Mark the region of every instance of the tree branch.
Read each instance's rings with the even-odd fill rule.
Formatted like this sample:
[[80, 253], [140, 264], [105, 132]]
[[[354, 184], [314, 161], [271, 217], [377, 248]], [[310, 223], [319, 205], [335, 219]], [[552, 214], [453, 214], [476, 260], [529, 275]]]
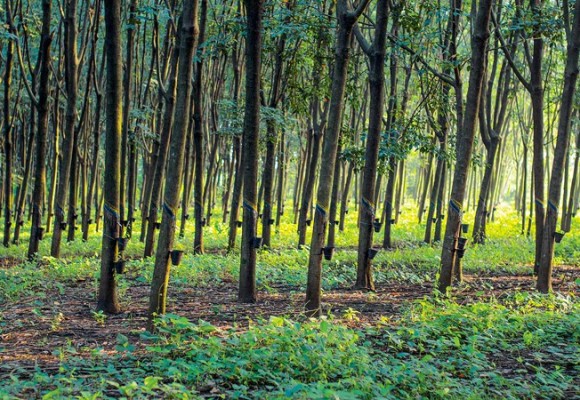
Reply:
[[505, 41], [501, 32], [495, 16], [495, 14], [492, 10], [491, 18], [495, 28], [496, 28], [496, 34], [500, 42], [502, 50], [512, 70], [518, 78], [522, 85], [530, 92], [532, 90], [530, 82], [527, 81], [518, 68], [515, 64], [510, 52], [507, 48]]
[[442, 73], [438, 71], [432, 67], [426, 62], [424, 58], [415, 51], [407, 46], [397, 41], [395, 37], [388, 33], [387, 37], [391, 42], [409, 53], [419, 62], [430, 72], [444, 82], [453, 87], [455, 87], [456, 83], [454, 79], [450, 76], [446, 74]]
[[361, 48], [366, 55], [369, 56], [371, 55], [371, 46], [367, 39], [364, 36], [360, 30], [358, 23], [356, 23], [353, 28], [353, 31], [358, 42]]
[[358, 19], [362, 14], [370, 2], [370, 0], [361, 0], [356, 9], [351, 12], [349, 12], [349, 16], [354, 17], [352, 18]]

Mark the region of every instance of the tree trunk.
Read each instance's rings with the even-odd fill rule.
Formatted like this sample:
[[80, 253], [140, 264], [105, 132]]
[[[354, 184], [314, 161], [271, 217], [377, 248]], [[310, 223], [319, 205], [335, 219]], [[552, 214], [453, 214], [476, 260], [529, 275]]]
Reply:
[[243, 173], [244, 180], [243, 187], [243, 222], [239, 280], [238, 301], [246, 303], [252, 303], [256, 301], [256, 248], [258, 244], [256, 237], [258, 212], [257, 208], [258, 152], [260, 113], [260, 88], [262, 31], [263, 0], [244, 0], [247, 14], [246, 41], [246, 96], [242, 147]]
[[52, 150], [50, 188], [47, 207], [47, 216], [45, 226], [45, 234], [50, 231], [52, 224], [52, 219], [54, 211], [54, 202], [56, 194], [57, 176], [57, 172], [60, 156], [59, 147], [60, 127], [61, 115], [59, 101], [60, 94], [57, 89], [54, 103], [53, 101], [54, 113], [54, 129], [53, 148]]
[[[332, 248], [336, 247], [335, 243], [335, 239], [337, 227], [338, 220], [337, 219], [339, 196], [339, 187], [341, 183], [340, 181], [341, 163], [337, 160], [335, 167], [333, 183], [332, 187], [331, 202], [329, 216], [329, 220], [330, 224], [329, 229], [327, 243], [327, 247]], [[336, 153], [340, 156], [341, 150], [341, 146], [340, 143]]]
[[[264, 246], [271, 247], [271, 228], [274, 222], [273, 215], [273, 198], [275, 154], [277, 145], [277, 131], [278, 127], [272, 119], [267, 124], [266, 153], [266, 162], [263, 174], [264, 196], [264, 202], [262, 214], [262, 233]], [[269, 103], [268, 104], [270, 108], [277, 109], [280, 97], [280, 93], [282, 82], [282, 73], [284, 60], [284, 52], [286, 45], [286, 35], [284, 32], [277, 42], [275, 57], [274, 73]], [[291, 3], [287, 2], [286, 7], [291, 11]], [[282, 169], [280, 163], [277, 168]]]
[[46, 180], [46, 157], [47, 143], [49, 96], [49, 66], [51, 54], [51, 37], [50, 33], [51, 11], [51, 0], [42, 0], [42, 6], [43, 12], [40, 49], [39, 53], [40, 65], [40, 75], [38, 103], [38, 128], [36, 148], [36, 164], [34, 188], [33, 193], [32, 224], [28, 252], [28, 258], [32, 259], [38, 251], [40, 241], [42, 234], [42, 218], [44, 203]]
[[570, 127], [574, 97], [579, 70], [578, 64], [580, 51], [580, 2], [576, 1], [574, 12], [574, 17], [571, 32], [568, 38], [567, 58], [564, 74], [564, 84], [558, 129], [558, 135], [554, 154], [549, 192], [548, 209], [542, 239], [542, 249], [537, 282], [537, 289], [544, 294], [552, 290], [552, 285], [551, 279], [554, 247], [554, 238], [558, 215], [558, 207], [560, 202], [563, 166], [570, 139]]
[[453, 265], [457, 254], [455, 250], [460, 232], [462, 213], [462, 205], [465, 195], [467, 179], [467, 174], [471, 157], [480, 99], [480, 95], [485, 68], [484, 64], [489, 36], [489, 22], [493, 0], [481, 0], [479, 4], [476, 18], [474, 22], [471, 50], [472, 50], [469, 84], [466, 102], [466, 108], [461, 131], [457, 140], [456, 161], [451, 196], [447, 215], [448, 215], [442, 250], [439, 283], [439, 290], [443, 292], [451, 285]]
[[280, 225], [281, 218], [284, 212], [284, 204], [285, 200], [284, 185], [286, 169], [286, 161], [285, 136], [284, 129], [281, 135], [279, 153], [278, 159], [279, 167], [278, 171], [277, 204], [276, 226], [279, 227]]
[[441, 186], [444, 186], [444, 173], [445, 165], [444, 154], [446, 150], [446, 143], [444, 137], [442, 142], [440, 136], [439, 141], [439, 149], [437, 157], [437, 163], [435, 173], [435, 180], [431, 189], [430, 200], [427, 215], [426, 226], [424, 239], [424, 243], [431, 244], [432, 240], [432, 224], [436, 224], [439, 217], [437, 214], [438, 205], [441, 201], [439, 198], [440, 193], [442, 193]]
[[352, 180], [354, 168], [354, 164], [351, 162], [348, 167], [348, 171], [345, 183], [342, 194], [340, 213], [339, 227], [339, 231], [343, 232], [345, 228], [345, 218], [348, 211], [348, 205], [349, 199], [350, 187]]
[[165, 106], [158, 150], [152, 184], [151, 195], [145, 244], [144, 256], [148, 257], [153, 255], [154, 238], [157, 222], [157, 216], [159, 208], [162, 187], [164, 179], [174, 118], [175, 96], [177, 83], [178, 63], [180, 54], [177, 48], [172, 58], [170, 69], [171, 69], [167, 92], [164, 94]]
[[[10, 244], [10, 239], [12, 220], [13, 194], [12, 180], [13, 158], [13, 151], [12, 146], [13, 142], [12, 125], [13, 121], [10, 108], [11, 94], [12, 61], [14, 53], [14, 41], [9, 39], [6, 43], [6, 53], [4, 77], [3, 120], [4, 147], [4, 223], [3, 246], [7, 248]], [[5, 0], [5, 8], [6, 22], [12, 34], [15, 28], [12, 21], [11, 6], [13, 0]]]
[[[422, 218], [425, 212], [425, 203], [429, 189], [431, 179], [434, 154], [433, 152], [430, 152], [428, 156], [426, 170], [424, 171], [422, 187], [420, 191], [418, 219], [419, 225], [422, 221]], [[436, 140], [436, 136], [434, 136], [432, 140], [432, 144], [434, 145]]]
[[62, 153], [62, 158], [59, 164], [59, 178], [55, 209], [55, 216], [51, 246], [51, 256], [58, 258], [60, 255], [60, 248], [62, 233], [66, 228], [66, 221], [65, 208], [70, 184], [72, 160], [75, 149], [76, 143], [74, 142], [77, 113], [76, 106], [78, 93], [78, 68], [77, 45], [77, 0], [71, 0], [66, 3], [66, 13], [64, 21], [65, 31], [65, 83], [67, 98], [67, 102], [65, 118], [65, 128], [63, 134]]
[[571, 228], [571, 221], [576, 212], [576, 196], [578, 185], [579, 172], [580, 160], [580, 133], [576, 133], [576, 141], [574, 163], [573, 171], [572, 176], [572, 180], [568, 204], [568, 212], [566, 218], [563, 219], [562, 226], [562, 230], [565, 232], [569, 232]]
[[[126, 227], [127, 231], [126, 233], [129, 238], [132, 236], [132, 230], [135, 206], [136, 164], [136, 143], [135, 132], [130, 129], [130, 113], [133, 94], [133, 77], [134, 39], [136, 26], [135, 22], [137, 7], [137, 0], [131, 0], [129, 5], [128, 16], [126, 52], [126, 62], [124, 74], [123, 132], [123, 138], [125, 145], [122, 149], [125, 155], [122, 160], [122, 173], [125, 171], [123, 167], [127, 161], [127, 191], [123, 188], [125, 181], [123, 174], [121, 176], [121, 216], [126, 219], [127, 223]], [[127, 196], [127, 212], [123, 214], [123, 209], [125, 205], [124, 198], [126, 192]]]
[[34, 146], [35, 126], [34, 122], [36, 109], [35, 105], [33, 104], [30, 110], [30, 121], [29, 134], [26, 149], [26, 156], [23, 161], [25, 165], [24, 175], [20, 186], [18, 192], [16, 208], [16, 224], [14, 232], [13, 243], [16, 244], [19, 242], [20, 231], [24, 223], [24, 210], [30, 177], [30, 172], [32, 168], [33, 157], [32, 156]]
[[[355, 13], [350, 11], [346, 0], [339, 0], [337, 4], [337, 13], [338, 25], [336, 35], [336, 43], [328, 121], [329, 125], [325, 135], [324, 147], [322, 155], [316, 206], [309, 259], [305, 307], [309, 315], [319, 316], [321, 312], [321, 269], [323, 244], [326, 236], [326, 229], [328, 221], [328, 212], [334, 175], [334, 171], [340, 130], [342, 124], [343, 102], [345, 90], [352, 32], [354, 25], [369, 1], [361, 1]], [[372, 175], [372, 184], [374, 188], [374, 175]]]
[[100, 281], [99, 286], [97, 310], [101, 310], [108, 313], [116, 313], [120, 312], [114, 266], [118, 253], [117, 245], [120, 231], [120, 218], [119, 214], [120, 200], [120, 181], [122, 125], [122, 76], [121, 35], [121, 0], [105, 0], [105, 49], [107, 61], [106, 104], [106, 142], [104, 184], [104, 217], [102, 243]]
[[397, 174], [397, 162], [393, 157], [389, 161], [389, 168], [388, 179], [385, 194], [383, 217], [385, 228], [383, 238], [382, 247], [385, 249], [393, 249], [392, 236], [392, 231], [395, 218], [393, 214], [394, 208], [393, 206], [394, 198], [395, 183]]
[[[203, 179], [205, 156], [203, 121], [202, 86], [203, 68], [203, 49], [197, 49], [197, 60], [195, 64], [195, 78], [193, 91], [194, 111], [193, 119], [194, 121], [195, 170], [194, 191], [194, 219], [195, 223], [194, 244], [194, 254], [204, 254], [203, 235], [203, 213], [204, 207], [203, 184]], [[205, 31], [207, 11], [207, 0], [202, 0], [201, 3], [200, 44], [205, 40]]]
[[[535, 208], [535, 243], [536, 247], [534, 263], [534, 273], [538, 273], [542, 251], [542, 242], [545, 214], [545, 195], [544, 152], [543, 146], [544, 140], [544, 122], [543, 117], [544, 109], [542, 65], [544, 48], [544, 43], [541, 32], [534, 32], [533, 49], [533, 57], [530, 67], [530, 91], [532, 107], [533, 129], [533, 160]], [[539, 18], [540, 9], [542, 0], [531, 0], [531, 8], [535, 18]]]
[[173, 250], [176, 227], [176, 217], [179, 204], [179, 196], [182, 183], [184, 156], [184, 149], [189, 121], [190, 100], [192, 88], [191, 82], [193, 70], [192, 60], [194, 55], [198, 35], [197, 14], [197, 0], [184, 3], [178, 37], [179, 43], [179, 59], [174, 131], [171, 137], [170, 153], [164, 197], [161, 225], [155, 260], [148, 314], [149, 319], [148, 330], [154, 330], [153, 319], [156, 315], [165, 314], [167, 292], [170, 268], [170, 255]]
[[320, 146], [323, 134], [322, 130], [322, 126], [317, 125], [311, 132], [312, 137], [311, 142], [311, 156], [307, 165], [305, 173], [305, 180], [302, 192], [302, 197], [299, 217], [298, 222], [298, 228], [299, 238], [298, 247], [301, 248], [306, 242], [307, 221], [311, 212], [312, 199], [316, 177], [316, 173], [318, 169], [318, 160], [320, 156]]

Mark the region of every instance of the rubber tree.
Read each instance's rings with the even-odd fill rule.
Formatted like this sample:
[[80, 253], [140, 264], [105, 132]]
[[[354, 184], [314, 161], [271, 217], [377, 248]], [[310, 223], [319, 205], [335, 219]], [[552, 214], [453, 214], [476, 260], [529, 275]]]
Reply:
[[471, 159], [477, 119], [480, 102], [480, 97], [485, 68], [484, 63], [486, 59], [485, 55], [489, 39], [489, 24], [493, 0], [481, 0], [477, 6], [477, 14], [473, 24], [471, 46], [471, 66], [465, 111], [462, 126], [462, 130], [458, 132], [456, 148], [456, 161], [452, 187], [448, 209], [448, 215], [442, 247], [440, 275], [438, 285], [440, 291], [444, 292], [451, 284], [454, 264], [457, 252], [455, 251], [460, 232], [462, 217], [462, 205], [466, 192], [468, 170]]
[[[20, 139], [15, 142], [16, 150], [20, 147], [21, 151], [18, 157], [24, 170], [21, 183], [18, 187], [15, 206], [16, 210], [14, 233], [12, 243], [16, 244], [19, 243], [20, 231], [24, 224], [25, 206], [34, 156], [33, 158], [34, 139], [36, 132], [35, 126], [36, 122], [36, 114], [38, 106], [37, 80], [39, 76], [40, 64], [41, 59], [38, 56], [33, 69], [29, 60], [28, 63], [28, 72], [26, 71], [23, 60], [25, 54], [30, 54], [30, 50], [27, 30], [22, 28], [23, 38], [22, 43], [17, 46], [17, 52], [21, 81], [24, 85], [30, 98], [30, 108], [26, 110], [29, 114], [28, 126], [22, 119], [21, 130], [22, 133], [28, 130], [28, 136], [25, 141], [25, 135], [23, 134], [14, 137]], [[18, 4], [18, 10], [19, 18], [23, 20], [23, 11], [22, 4]], [[31, 78], [30, 83], [26, 77], [29, 73]], [[13, 32], [17, 32], [14, 28]]]
[[[203, 54], [203, 49], [199, 47], [197, 58], [195, 65], [195, 77], [193, 91], [194, 100], [193, 109], [193, 132], [195, 151], [194, 150], [195, 168], [194, 195], [195, 199], [194, 212], [195, 227], [194, 240], [194, 252], [197, 254], [203, 254], [204, 250], [203, 241], [203, 211], [204, 207], [203, 194], [203, 177], [205, 157], [203, 122], [202, 85], [204, 59]], [[207, 0], [202, 0], [201, 5], [201, 18], [199, 38], [200, 43], [204, 43], [207, 11]]]
[[[393, 50], [390, 55], [389, 68], [389, 93], [385, 128], [388, 138], [388, 142], [387, 147], [393, 148], [400, 139], [398, 130], [396, 129], [398, 101], [397, 91], [398, 81], [397, 73], [398, 67], [398, 55]], [[393, 209], [395, 183], [397, 172], [397, 161], [394, 155], [390, 155], [386, 161], [388, 168], [388, 177], [384, 197], [384, 210], [383, 215], [384, 225], [383, 248], [388, 249], [392, 248], [392, 232], [393, 224], [391, 224], [394, 208]], [[395, 10], [390, 36], [396, 40], [398, 36], [399, 26], [399, 16], [398, 6]]]
[[[480, 135], [486, 150], [486, 157], [483, 177], [481, 181], [473, 231], [473, 237], [474, 243], [484, 244], [486, 236], [486, 222], [489, 215], [488, 208], [492, 205], [488, 203], [491, 194], [492, 180], [492, 174], [496, 167], [496, 157], [502, 137], [503, 128], [509, 102], [510, 86], [512, 78], [512, 72], [505, 58], [500, 68], [495, 98], [495, 103], [493, 99], [494, 88], [499, 60], [499, 46], [496, 45], [492, 53], [493, 59], [491, 70], [488, 74], [489, 78], [483, 85], [481, 96], [481, 103], [479, 114]], [[510, 47], [512, 54], [515, 49], [515, 34], [510, 39]]]
[[65, 31], [65, 88], [67, 101], [65, 119], [65, 128], [63, 133], [62, 152], [62, 158], [59, 164], [58, 185], [55, 208], [55, 215], [51, 247], [51, 256], [59, 258], [60, 254], [60, 248], [62, 233], [66, 228], [67, 223], [65, 214], [66, 200], [69, 193], [71, 173], [71, 168], [75, 146], [75, 128], [77, 117], [78, 80], [79, 60], [77, 53], [78, 21], [77, 20], [77, 0], [69, 0], [66, 2], [64, 23]]
[[[515, 62], [499, 28], [498, 22], [494, 19], [498, 36], [503, 52], [515, 75], [530, 95], [532, 108], [533, 132], [533, 160], [532, 164], [533, 178], [533, 189], [535, 216], [535, 248], [534, 273], [538, 272], [541, 255], [541, 249], [545, 216], [545, 194], [544, 151], [544, 93], [542, 72], [543, 68], [544, 44], [540, 23], [534, 23], [532, 34], [533, 47], [531, 51], [526, 45], [526, 59], [530, 77], [526, 79]], [[541, 19], [543, 0], [530, 0], [530, 9], [533, 20]], [[516, 3], [516, 10], [518, 18], [524, 18], [521, 1]], [[525, 40], [529, 39], [524, 33], [519, 31]]]
[[558, 208], [560, 204], [562, 185], [563, 170], [570, 139], [570, 126], [575, 93], [577, 89], [577, 81], [579, 72], [580, 36], [580, 1], [576, 1], [572, 25], [569, 24], [568, 7], [568, 2], [564, 1], [565, 18], [568, 43], [566, 63], [564, 73], [564, 84], [562, 92], [562, 101], [560, 109], [556, 147], [554, 155], [548, 198], [548, 206], [542, 239], [542, 249], [537, 282], [537, 289], [544, 294], [553, 289], [551, 280], [554, 250], [554, 237], [558, 216]]
[[[96, 72], [96, 57], [99, 28], [99, 24], [95, 24], [92, 36], [91, 54], [89, 57], [93, 72], [92, 81], [95, 94], [95, 104], [94, 121], [92, 129], [92, 133], [93, 139], [90, 169], [91, 173], [88, 190], [87, 199], [87, 204], [85, 212], [83, 224], [87, 224], [83, 228], [83, 241], [88, 240], [89, 226], [91, 218], [92, 206], [92, 199], [97, 197], [98, 192], [97, 181], [99, 174], [98, 170], [99, 166], [99, 155], [101, 128], [101, 117], [103, 101], [103, 82], [105, 57], [102, 58], [98, 76]], [[99, 21], [100, 9], [100, 4], [96, 11], [95, 20]], [[92, 221], [98, 223], [97, 215]], [[97, 214], [98, 216], [98, 207], [94, 207]]]
[[42, 225], [42, 219], [44, 203], [46, 182], [46, 161], [49, 107], [49, 91], [51, 52], [51, 48], [52, 36], [50, 31], [52, 0], [42, 0], [42, 7], [43, 12], [42, 23], [40, 49], [39, 53], [40, 63], [40, 76], [37, 109], [38, 107], [38, 117], [36, 147], [36, 164], [34, 185], [32, 203], [32, 220], [31, 233], [29, 242], [28, 255], [29, 259], [33, 258], [38, 251], [39, 245], [43, 230]]
[[178, 65], [181, 49], [177, 48], [171, 60], [169, 81], [166, 90], [161, 90], [161, 95], [165, 101], [165, 105], [158, 149], [158, 153], [155, 159], [153, 179], [150, 197], [149, 212], [145, 242], [144, 257], [152, 256], [153, 252], [155, 232], [157, 228], [157, 217], [160, 204], [162, 187], [165, 175], [167, 162], [174, 119], [174, 111], [176, 100]]
[[[6, 51], [3, 84], [4, 89], [3, 110], [3, 135], [4, 141], [3, 145], [4, 153], [4, 221], [3, 247], [8, 247], [10, 243], [10, 236], [12, 220], [13, 192], [12, 184], [13, 152], [13, 131], [12, 126], [13, 120], [10, 107], [11, 95], [12, 67], [14, 52], [14, 40], [6, 40]], [[9, 28], [10, 33], [14, 34], [15, 28], [12, 18], [12, 13], [11, 8], [12, 0], [5, 0], [5, 20], [6, 24]]]
[[374, 37], [370, 45], [358, 29], [356, 36], [361, 47], [369, 60], [369, 75], [370, 99], [369, 123], [366, 142], [365, 161], [362, 180], [361, 203], [359, 210], [359, 232], [356, 288], [374, 290], [374, 283], [372, 273], [372, 259], [369, 255], [373, 242], [373, 225], [375, 217], [375, 187], [382, 122], [384, 107], [384, 96], [385, 76], [384, 69], [386, 49], [386, 37], [389, 7], [389, 0], [378, 0], [377, 5]]
[[155, 258], [155, 263], [151, 287], [148, 315], [148, 330], [154, 330], [153, 318], [157, 315], [165, 313], [170, 269], [170, 256], [173, 248], [177, 226], [176, 217], [180, 199], [180, 189], [182, 185], [185, 144], [189, 125], [190, 105], [192, 88], [193, 62], [198, 36], [197, 12], [198, 4], [197, 0], [184, 2], [178, 36], [179, 56], [179, 61], [177, 81], [177, 92], [175, 108], [175, 119], [170, 144], [170, 153], [165, 188], [160, 231]]
[[[273, 191], [274, 183], [276, 147], [277, 147], [277, 135], [276, 130], [279, 128], [274, 120], [267, 120], [266, 153], [265, 165], [268, 166], [263, 172], [264, 198], [262, 216], [262, 227], [263, 245], [267, 247], [271, 246], [271, 230], [274, 222], [273, 215], [273, 199], [274, 195]], [[281, 97], [280, 95], [282, 83], [284, 60], [284, 53], [286, 45], [287, 35], [284, 31], [277, 41], [275, 49], [272, 87], [268, 104], [268, 108], [277, 109]], [[288, 23], [290, 12], [293, 6], [292, 2], [286, 2], [285, 7], [289, 12], [283, 23]], [[277, 166], [282, 169], [282, 164]]]
[[[578, 180], [580, 177], [579, 166], [580, 168], [580, 132], [576, 132], [575, 149], [574, 164], [572, 176], [572, 181], [570, 187], [570, 196], [569, 194], [567, 213], [562, 220], [561, 229], [566, 232], [569, 232], [571, 228], [572, 218], [576, 213], [577, 198], [578, 188]], [[577, 110], [576, 114], [578, 119], [579, 114]]]
[[339, 0], [336, 5], [336, 15], [338, 23], [335, 42], [334, 65], [331, 87], [331, 96], [328, 114], [328, 126], [326, 130], [323, 147], [314, 217], [308, 268], [305, 308], [308, 314], [314, 316], [319, 316], [321, 312], [321, 285], [323, 244], [325, 239], [334, 173], [340, 129], [342, 124], [343, 102], [345, 90], [349, 57], [350, 57], [350, 46], [354, 25], [367, 6], [370, 0], [361, 0], [355, 9], [351, 9], [346, 0]]
[[[232, 151], [235, 159], [235, 164], [234, 168], [235, 174], [232, 191], [231, 206], [229, 214], [228, 247], [228, 252], [232, 251], [235, 246], [239, 213], [243, 184], [243, 173], [244, 163], [242, 159], [242, 144], [240, 135], [234, 135], [233, 140], [233, 147]], [[233, 103], [238, 108], [238, 100], [240, 95], [241, 85], [241, 50], [238, 45], [233, 47], [231, 56], [233, 81]], [[237, 17], [241, 13], [238, 8]]]
[[[136, 158], [137, 154], [135, 132], [130, 130], [130, 119], [131, 103], [133, 100], [133, 71], [135, 47], [136, 14], [138, 2], [137, 0], [131, 0], [129, 5], [128, 14], [129, 20], [127, 26], [126, 63], [124, 73], [123, 133], [123, 143], [122, 153], [126, 153], [122, 158], [122, 166], [127, 162], [127, 174], [125, 174], [125, 168], [122, 168], [121, 183], [123, 187], [126, 179], [127, 183], [127, 187], [121, 189], [121, 214], [123, 218], [127, 220], [127, 236], [131, 238], [133, 223], [135, 206], [136, 168]], [[125, 203], [122, 199], [127, 191], [127, 211], [125, 214], [123, 208]]]
[[[145, 184], [142, 189], [141, 228], [140, 240], [146, 242], [146, 248], [150, 247], [149, 251], [144, 252], [145, 256], [152, 256], [152, 251], [154, 231], [150, 232], [151, 225], [155, 225], [157, 214], [157, 209], [151, 214], [151, 207], [159, 202], [160, 188], [155, 191], [155, 182], [161, 182], [162, 178], [156, 179], [155, 175], [164, 173], [173, 117], [173, 109], [175, 101], [175, 87], [178, 53], [178, 49], [174, 50], [174, 37], [176, 37], [176, 24], [172, 21], [168, 24], [165, 35], [163, 47], [163, 52], [161, 56], [158, 43], [159, 37], [159, 24], [158, 19], [155, 14], [153, 18], [154, 26], [152, 44], [153, 57], [155, 61], [158, 84], [158, 102], [155, 108], [156, 120], [154, 129], [161, 138], [153, 141], [152, 149], [149, 156], [148, 169]], [[171, 17], [173, 16], [176, 0], [172, 0], [169, 4]], [[163, 83], [169, 76], [169, 82], [164, 85]], [[162, 58], [164, 63], [159, 63]], [[152, 239], [147, 239], [150, 235]]]
[[107, 68], [106, 91], [106, 122], [104, 186], [104, 214], [101, 259], [101, 266], [98, 297], [97, 309], [109, 313], [116, 313], [120, 312], [114, 264], [118, 255], [118, 241], [121, 226], [119, 210], [120, 204], [120, 180], [122, 125], [122, 84], [123, 78], [122, 69], [121, 40], [122, 36], [121, 23], [121, 0], [104, 0], [105, 18], [105, 47]]
[[[303, 175], [303, 179], [297, 181], [297, 190], [300, 189], [300, 196], [298, 215], [298, 248], [302, 248], [306, 241], [307, 226], [313, 221], [307, 222], [312, 209], [312, 199], [319, 166], [321, 143], [328, 119], [329, 103], [325, 97], [323, 104], [321, 97], [322, 82], [326, 63], [326, 57], [330, 57], [327, 50], [329, 40], [328, 35], [328, 26], [321, 22], [316, 32], [316, 40], [319, 45], [315, 50], [311, 80], [313, 84], [313, 94], [310, 99], [310, 114], [308, 122], [306, 150], [300, 164], [301, 172], [299, 179]], [[333, 7], [333, 3], [328, 4], [328, 11], [323, 1], [318, 12], [331, 14]]]
[[256, 302], [256, 246], [254, 242], [257, 241], [256, 236], [258, 213], [257, 205], [258, 197], [257, 187], [258, 173], [258, 148], [260, 121], [260, 89], [262, 30], [263, 0], [244, 0], [247, 18], [246, 27], [246, 93], [242, 146], [243, 178], [243, 198], [242, 202], [243, 212], [242, 241], [241, 246], [238, 301], [248, 303]]

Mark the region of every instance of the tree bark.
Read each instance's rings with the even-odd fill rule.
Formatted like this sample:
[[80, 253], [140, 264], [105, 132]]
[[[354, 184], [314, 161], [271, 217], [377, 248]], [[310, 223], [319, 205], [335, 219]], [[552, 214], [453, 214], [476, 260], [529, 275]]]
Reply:
[[49, 68], [51, 53], [51, 42], [52, 40], [50, 32], [51, 12], [51, 0], [43, 0], [42, 5], [43, 12], [40, 49], [39, 53], [40, 63], [40, 70], [38, 114], [38, 127], [36, 149], [36, 163], [35, 178], [32, 203], [32, 224], [28, 252], [28, 258], [32, 259], [38, 251], [40, 241], [42, 233], [42, 216], [43, 212], [46, 182], [46, 160], [47, 142], [49, 99]]
[[541, 255], [537, 283], [537, 289], [544, 294], [552, 290], [551, 277], [552, 273], [554, 244], [554, 237], [558, 214], [562, 185], [563, 164], [565, 160], [570, 138], [570, 127], [574, 97], [579, 70], [578, 62], [580, 51], [580, 4], [578, 0], [575, 5], [573, 22], [567, 50], [567, 57], [564, 75], [564, 83], [558, 128], [558, 135], [554, 154], [549, 192], [547, 214], [542, 238]]
[[62, 158], [59, 164], [59, 178], [55, 209], [55, 215], [51, 247], [51, 256], [58, 258], [60, 255], [60, 248], [62, 233], [66, 228], [66, 221], [65, 208], [70, 185], [72, 161], [76, 143], [74, 142], [77, 113], [78, 79], [77, 32], [77, 0], [68, 0], [66, 4], [65, 27], [65, 85], [67, 97], [67, 102], [65, 118], [65, 128], [63, 133]]
[[164, 196], [161, 225], [158, 243], [156, 251], [155, 263], [151, 288], [148, 315], [148, 330], [154, 330], [153, 318], [157, 315], [165, 313], [170, 269], [170, 254], [173, 250], [176, 228], [176, 217], [179, 204], [179, 196], [182, 183], [184, 156], [184, 149], [189, 122], [190, 99], [192, 90], [191, 82], [193, 71], [193, 65], [192, 61], [195, 51], [198, 36], [197, 13], [198, 0], [193, 0], [184, 3], [179, 31], [179, 61], [177, 81], [177, 91], [174, 130], [171, 136], [169, 161]]
[[243, 173], [244, 178], [243, 189], [243, 222], [239, 282], [238, 301], [246, 303], [252, 303], [256, 301], [256, 247], [255, 242], [258, 212], [257, 208], [258, 148], [260, 116], [260, 90], [262, 27], [263, 0], [244, 0], [247, 15], [246, 38], [246, 100], [242, 146]]
[[479, 4], [476, 18], [474, 22], [471, 50], [471, 66], [468, 91], [466, 101], [466, 107], [461, 131], [457, 138], [456, 162], [450, 201], [447, 215], [448, 215], [441, 256], [441, 267], [439, 281], [439, 290], [443, 292], [451, 285], [453, 265], [455, 261], [457, 240], [460, 234], [462, 211], [462, 205], [465, 196], [468, 170], [472, 154], [472, 149], [480, 100], [480, 95], [485, 68], [484, 64], [489, 36], [489, 22], [493, 0], [481, 0]]
[[[120, 200], [120, 183], [122, 124], [122, 82], [121, 29], [121, 0], [105, 0], [105, 50], [107, 59], [106, 106], [106, 142], [104, 184], [104, 217], [102, 243], [100, 280], [99, 287], [97, 309], [109, 313], [120, 313], [114, 264], [118, 255], [117, 245], [120, 232], [120, 218], [119, 214]], [[67, 132], [68, 136], [73, 132]]]
[[[328, 117], [329, 125], [326, 132], [320, 170], [315, 213], [309, 260], [305, 307], [309, 315], [319, 316], [321, 312], [321, 295], [322, 249], [326, 234], [326, 229], [328, 222], [328, 213], [334, 174], [339, 135], [342, 122], [343, 106], [343, 101], [345, 90], [350, 49], [350, 44], [354, 25], [369, 1], [361, 1], [354, 12], [350, 10], [346, 0], [339, 0], [337, 4], [337, 13], [338, 25], [336, 33], [336, 42], [330, 104]], [[372, 176], [373, 182], [374, 187], [374, 176]]]
[[[3, 247], [9, 247], [12, 221], [13, 194], [12, 179], [13, 157], [13, 131], [12, 127], [13, 119], [11, 115], [10, 105], [11, 97], [12, 63], [14, 52], [14, 44], [13, 40], [8, 40], [6, 44], [6, 55], [4, 77], [3, 121], [4, 149], [4, 222]], [[6, 23], [13, 34], [14, 28], [12, 20], [11, 5], [13, 0], [5, 0], [5, 7]]]
[[[203, 235], [203, 213], [204, 207], [203, 184], [203, 179], [205, 156], [203, 121], [202, 92], [203, 64], [203, 49], [198, 49], [197, 61], [195, 64], [195, 78], [193, 91], [194, 111], [193, 119], [194, 127], [194, 142], [195, 166], [194, 189], [194, 219], [195, 223], [194, 244], [194, 253], [199, 254], [204, 254]], [[199, 39], [200, 43], [204, 42], [207, 11], [207, 0], [201, 0], [201, 18]]]

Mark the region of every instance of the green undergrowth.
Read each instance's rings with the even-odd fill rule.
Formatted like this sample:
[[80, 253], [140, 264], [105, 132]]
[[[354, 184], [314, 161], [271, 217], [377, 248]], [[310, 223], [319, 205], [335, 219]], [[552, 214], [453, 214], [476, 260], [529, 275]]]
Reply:
[[[77, 241], [63, 244], [61, 260], [43, 255], [32, 261], [16, 261], [15, 265], [0, 269], [0, 300], [14, 300], [31, 295], [46, 296], [47, 289], [57, 289], [62, 291], [65, 286], [83, 280], [93, 281], [96, 289], [100, 268], [99, 252], [100, 238], [93, 236], [86, 242]], [[490, 224], [490, 236], [485, 245], [473, 245], [468, 248], [462, 262], [465, 272], [480, 275], [502, 275], [531, 274], [534, 249], [533, 240], [516, 232], [519, 226], [513, 215], [507, 215], [504, 223]], [[416, 239], [420, 232], [406, 232], [413, 240], [401, 238], [396, 241], [396, 249], [380, 251], [374, 260], [374, 274], [376, 283], [400, 282], [414, 284], [433, 281], [436, 277], [440, 261], [440, 244], [427, 245]], [[259, 251], [257, 261], [257, 281], [259, 290], [269, 291], [290, 290], [303, 290], [305, 286], [309, 249], [275, 248]], [[178, 287], [196, 286], [201, 287], [222, 282], [236, 283], [238, 277], [239, 254], [210, 251], [203, 255], [186, 254], [180, 266], [172, 267], [171, 285]], [[346, 248], [338, 247], [332, 260], [323, 262], [323, 289], [327, 290], [351, 286], [355, 281], [357, 253], [352, 245]], [[151, 280], [154, 258], [142, 259], [143, 245], [135, 238], [131, 243], [126, 254], [128, 274], [119, 277], [121, 290], [135, 284], [148, 284]], [[555, 264], [580, 265], [580, 235], [569, 233], [563, 242], [555, 246]], [[8, 257], [24, 260], [25, 245], [8, 248]], [[50, 240], [43, 240], [40, 254], [49, 254]], [[185, 237], [177, 243], [182, 248], [187, 248]], [[493, 231], [501, 225], [504, 231]]]
[[61, 360], [58, 370], [37, 368], [32, 374], [17, 370], [3, 377], [0, 398], [71, 398], [82, 399], [105, 398], [192, 398], [337, 399], [438, 399], [449, 398], [476, 399], [569, 398], [580, 390], [579, 372], [580, 338], [580, 303], [573, 297], [517, 293], [500, 303], [494, 301], [464, 305], [439, 297], [413, 302], [399, 320], [392, 321], [387, 318], [376, 326], [353, 329], [332, 318], [295, 321], [277, 317], [251, 323], [249, 329], [219, 328], [203, 321], [193, 322], [172, 313], [158, 319], [156, 335], [142, 334], [141, 339], [147, 345], [145, 350], [138, 350], [126, 336], [118, 335], [115, 352], [93, 350], [90, 357], [79, 357], [79, 350], [71, 346], [57, 350]]

